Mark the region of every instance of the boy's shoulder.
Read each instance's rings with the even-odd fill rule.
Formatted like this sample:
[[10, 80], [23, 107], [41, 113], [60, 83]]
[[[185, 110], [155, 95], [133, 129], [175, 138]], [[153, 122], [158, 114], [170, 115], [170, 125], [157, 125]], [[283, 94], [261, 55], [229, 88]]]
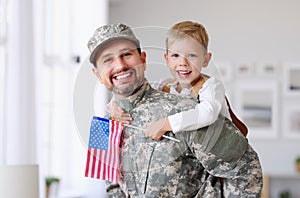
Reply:
[[174, 78], [168, 78], [161, 80], [152, 82], [150, 83], [152, 88], [153, 88], [160, 91], [169, 92], [170, 90], [170, 85], [171, 85], [175, 83], [176, 83], [176, 79]]

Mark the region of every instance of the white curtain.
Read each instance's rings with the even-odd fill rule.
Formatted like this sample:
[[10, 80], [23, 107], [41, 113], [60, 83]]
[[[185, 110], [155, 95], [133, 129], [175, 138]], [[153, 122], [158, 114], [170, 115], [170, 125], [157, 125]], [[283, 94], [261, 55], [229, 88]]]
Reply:
[[4, 82], [4, 112], [3, 133], [4, 155], [3, 160], [5, 164], [26, 164], [37, 163], [37, 157], [36, 153], [37, 147], [37, 128], [36, 124], [38, 118], [36, 113], [38, 104], [36, 92], [36, 76], [37, 66], [35, 63], [36, 50], [34, 44], [33, 14], [32, 1], [27, 1], [18, 0], [9, 2], [8, 18], [9, 17], [7, 32], [7, 61], [5, 69]]
[[[38, 76], [39, 72], [38, 62], [40, 62], [42, 53], [41, 46], [37, 45], [41, 38], [36, 29], [36, 20], [33, 19], [36, 14], [33, 6], [34, 1], [29, 0], [25, 1], [21, 0], [15, 0], [13, 1], [7, 0], [7, 14], [6, 48], [6, 61], [4, 65], [3, 94], [3, 108], [2, 158], [2, 164], [9, 165], [32, 164], [40, 164], [39, 157], [40, 146], [39, 142], [41, 131], [39, 127], [40, 115], [38, 111], [41, 103], [38, 90], [39, 80]], [[40, 193], [43, 198], [44, 180], [40, 176]]]
[[[84, 170], [86, 151], [86, 147], [79, 136], [74, 121], [72, 105], [73, 90], [77, 74], [81, 66], [72, 62], [72, 56], [80, 56], [83, 63], [88, 54], [87, 41], [98, 26], [107, 23], [108, 9], [108, 0], [82, 0], [54, 1], [25, 0], [8, 0], [9, 8], [8, 12], [7, 45], [7, 60], [4, 71], [3, 102], [2, 130], [0, 156], [1, 164], [38, 164], [40, 168], [40, 197], [44, 197], [44, 177], [52, 173], [62, 178], [60, 189], [66, 193], [61, 196], [73, 196], [81, 195], [85, 197], [103, 197], [104, 191], [103, 182], [88, 179], [84, 177]], [[55, 10], [59, 8], [69, 18], [49, 19], [61, 21], [58, 25], [46, 31], [47, 23], [45, 15], [47, 9]], [[55, 7], [50, 8], [46, 6], [50, 2]], [[47, 40], [50, 31], [52, 40]], [[54, 99], [49, 102], [49, 98]], [[52, 95], [48, 94], [52, 91]]]

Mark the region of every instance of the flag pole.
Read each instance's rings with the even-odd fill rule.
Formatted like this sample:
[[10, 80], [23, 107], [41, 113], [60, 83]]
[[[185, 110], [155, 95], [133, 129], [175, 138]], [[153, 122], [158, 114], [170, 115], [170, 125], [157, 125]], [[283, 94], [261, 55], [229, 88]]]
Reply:
[[[132, 125], [126, 124], [123, 125], [125, 126], [136, 129], [140, 130], [145, 131], [143, 128], [137, 127]], [[179, 142], [181, 141], [177, 139], [169, 136], [163, 135], [163, 137], [173, 141]]]

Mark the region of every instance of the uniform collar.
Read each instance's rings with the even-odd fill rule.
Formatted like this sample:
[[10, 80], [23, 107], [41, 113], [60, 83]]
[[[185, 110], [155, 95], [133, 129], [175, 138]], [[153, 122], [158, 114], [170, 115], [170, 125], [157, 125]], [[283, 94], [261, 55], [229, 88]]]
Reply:
[[149, 82], [145, 79], [145, 81], [144, 83], [138, 91], [131, 95], [125, 98], [118, 98], [114, 97], [114, 99], [126, 112], [130, 112], [136, 105], [137, 107], [138, 102], [142, 100], [142, 99], [151, 87], [150, 86]]

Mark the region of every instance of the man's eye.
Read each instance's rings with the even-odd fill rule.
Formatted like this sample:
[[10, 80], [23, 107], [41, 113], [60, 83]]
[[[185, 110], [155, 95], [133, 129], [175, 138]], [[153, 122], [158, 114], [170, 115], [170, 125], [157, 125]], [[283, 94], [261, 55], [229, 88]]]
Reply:
[[126, 52], [122, 54], [122, 57], [127, 57], [133, 54], [129, 52]]
[[112, 62], [113, 60], [113, 58], [106, 58], [106, 60], [105, 58], [103, 62], [107, 64], [108, 63]]
[[175, 57], [175, 58], [179, 57], [179, 54], [172, 54], [171, 57]]

